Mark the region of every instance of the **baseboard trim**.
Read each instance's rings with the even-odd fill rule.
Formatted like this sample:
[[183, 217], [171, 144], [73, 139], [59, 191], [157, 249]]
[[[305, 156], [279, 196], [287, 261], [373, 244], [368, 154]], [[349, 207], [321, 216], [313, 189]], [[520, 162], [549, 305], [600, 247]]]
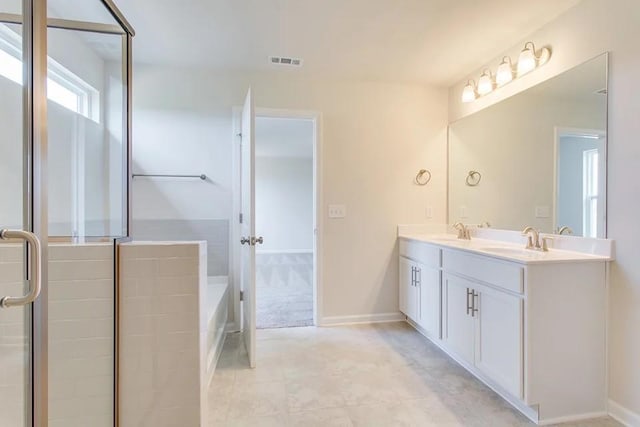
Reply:
[[555, 425], [573, 422], [577, 422], [581, 421], [588, 420], [605, 417], [608, 415], [606, 411], [601, 412], [597, 412], [566, 416], [543, 420], [538, 422], [538, 425], [544, 426], [549, 425]]
[[616, 402], [610, 399], [608, 405], [609, 415], [617, 421], [623, 424], [628, 427], [640, 427], [640, 414], [634, 412], [628, 409]]
[[324, 317], [319, 321], [319, 326], [335, 326], [359, 324], [364, 324], [383, 323], [403, 321], [405, 320], [405, 316], [399, 312], [393, 312], [391, 313], [383, 313], [363, 315], [333, 316]]
[[293, 249], [273, 250], [266, 249], [268, 250], [264, 250], [260, 249], [262, 250], [256, 250], [256, 254], [313, 254], [313, 249], [307, 249], [309, 250], [301, 249]]

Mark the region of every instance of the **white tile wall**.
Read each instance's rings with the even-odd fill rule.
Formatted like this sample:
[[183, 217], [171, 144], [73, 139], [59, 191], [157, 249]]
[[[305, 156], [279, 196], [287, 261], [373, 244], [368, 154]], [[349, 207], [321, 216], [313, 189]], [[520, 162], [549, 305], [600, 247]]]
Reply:
[[[107, 244], [71, 245], [53, 243], [49, 248], [50, 259], [49, 270], [49, 401], [50, 426], [112, 426], [113, 416], [113, 245]], [[24, 309], [20, 308], [0, 309], [0, 405], [6, 425], [20, 425], [24, 423], [22, 411], [24, 403], [22, 390], [25, 353], [27, 349], [24, 331]], [[1, 245], [0, 250], [0, 295], [18, 295], [23, 293], [22, 245]]]
[[206, 424], [206, 411], [204, 387], [204, 351], [206, 336], [206, 307], [207, 255], [205, 242], [134, 242], [121, 245], [121, 352], [120, 356], [121, 376], [121, 423], [122, 427], [167, 426], [195, 427]]
[[[24, 388], [25, 380], [23, 376], [25, 368], [25, 359], [27, 350], [25, 330], [25, 308], [15, 307], [10, 309], [0, 309], [0, 410], [2, 414], [2, 422], [6, 422], [6, 425], [24, 425]], [[22, 245], [1, 245], [0, 250], [0, 297], [9, 295], [18, 296], [24, 293], [23, 282], [24, 269], [22, 258]]]
[[89, 425], [99, 427], [113, 425], [114, 280], [113, 244], [96, 243], [79, 245], [63, 244], [50, 244], [49, 249], [49, 414], [50, 426], [80, 427]]

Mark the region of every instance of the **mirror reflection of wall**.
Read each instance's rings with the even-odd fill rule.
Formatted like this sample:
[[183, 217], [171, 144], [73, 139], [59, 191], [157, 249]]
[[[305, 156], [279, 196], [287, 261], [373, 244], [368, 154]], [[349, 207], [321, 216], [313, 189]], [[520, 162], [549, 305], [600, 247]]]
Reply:
[[[543, 83], [451, 124], [449, 130], [449, 223], [460, 221], [471, 224], [490, 223], [494, 228], [520, 230], [527, 226], [533, 226], [545, 232], [560, 232], [581, 236], [605, 237], [606, 122], [607, 112], [606, 78], [607, 74], [607, 58], [606, 53]], [[465, 182], [470, 171], [479, 171], [483, 177], [478, 185], [472, 187]]]

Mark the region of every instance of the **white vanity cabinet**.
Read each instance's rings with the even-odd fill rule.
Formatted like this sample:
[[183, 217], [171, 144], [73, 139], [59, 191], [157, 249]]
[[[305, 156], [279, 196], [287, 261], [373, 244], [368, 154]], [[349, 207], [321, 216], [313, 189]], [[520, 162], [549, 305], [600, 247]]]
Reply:
[[429, 245], [405, 244], [401, 242], [399, 266], [399, 305], [400, 311], [421, 328], [429, 337], [436, 338], [440, 337], [441, 306], [440, 249]]
[[606, 414], [606, 259], [581, 255], [545, 254], [511, 249], [520, 259], [482, 253], [482, 247], [496, 246], [485, 241], [477, 252], [470, 250], [474, 242], [454, 242], [450, 245], [400, 238], [400, 291], [401, 311], [407, 315], [411, 324], [481, 380], [487, 384], [532, 420], [544, 424], [587, 418]]
[[465, 362], [474, 366], [512, 395], [522, 398], [523, 392], [523, 365], [522, 338], [523, 326], [522, 322], [523, 302], [522, 298], [448, 273], [443, 273], [443, 344]]
[[413, 320], [417, 319], [419, 310], [418, 306], [419, 302], [419, 291], [416, 285], [416, 263], [409, 259], [404, 257], [400, 257], [399, 266], [400, 271], [399, 280], [399, 305], [400, 311]]

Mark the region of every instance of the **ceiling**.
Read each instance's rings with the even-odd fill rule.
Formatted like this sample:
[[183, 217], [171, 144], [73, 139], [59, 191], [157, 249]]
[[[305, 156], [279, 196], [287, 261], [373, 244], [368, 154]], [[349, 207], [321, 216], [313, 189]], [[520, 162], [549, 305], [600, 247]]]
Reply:
[[313, 154], [313, 122], [309, 120], [298, 119], [276, 118], [256, 117], [255, 132], [256, 137], [255, 153], [257, 157], [279, 157], [312, 158]]
[[136, 31], [134, 58], [141, 63], [205, 67], [225, 70], [260, 71], [282, 66], [268, 64], [268, 55], [297, 57], [304, 60], [303, 67], [292, 72], [315, 77], [437, 84], [449, 86], [557, 16], [581, 0], [273, 0], [115, 0]]

